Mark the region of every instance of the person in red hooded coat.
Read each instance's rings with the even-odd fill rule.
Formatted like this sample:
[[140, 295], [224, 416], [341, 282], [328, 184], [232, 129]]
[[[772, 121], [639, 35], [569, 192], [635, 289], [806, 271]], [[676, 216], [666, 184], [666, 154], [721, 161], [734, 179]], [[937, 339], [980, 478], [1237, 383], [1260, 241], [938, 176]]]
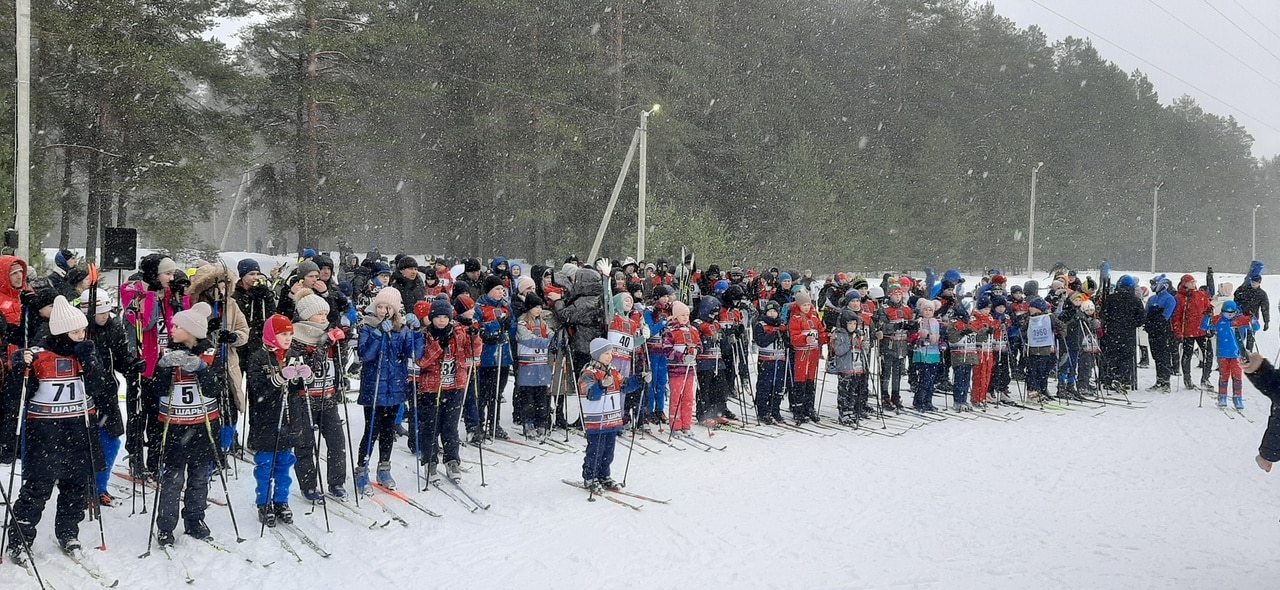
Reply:
[[[1180, 353], [1182, 372], [1185, 386], [1189, 389], [1195, 389], [1191, 375], [1192, 357], [1197, 346], [1205, 349], [1208, 334], [1201, 326], [1204, 318], [1212, 313], [1213, 305], [1207, 293], [1198, 289], [1195, 279], [1191, 274], [1181, 276], [1175, 297], [1177, 302], [1171, 322], [1174, 336], [1177, 341]], [[1202, 359], [1201, 368], [1201, 387], [1209, 387], [1209, 377], [1214, 365], [1212, 359]]]

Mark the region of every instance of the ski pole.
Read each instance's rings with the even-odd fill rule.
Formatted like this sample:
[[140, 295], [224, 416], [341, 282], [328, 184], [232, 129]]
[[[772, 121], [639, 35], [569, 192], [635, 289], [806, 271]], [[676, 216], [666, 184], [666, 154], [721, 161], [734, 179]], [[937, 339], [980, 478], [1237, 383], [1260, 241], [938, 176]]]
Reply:
[[[476, 426], [475, 431], [475, 440], [478, 451], [478, 460], [480, 464], [481, 483], [481, 487], [487, 487], [484, 465], [484, 435], [483, 416], [481, 413], [479, 422]], [[462, 403], [465, 410], [466, 398], [470, 396], [473, 388], [478, 393], [474, 396], [478, 404], [480, 402], [479, 395], [478, 370], [475, 363], [470, 363], [468, 370], [469, 375], [467, 388], [464, 392]], [[478, 409], [478, 414], [482, 411]]]
[[[89, 486], [89, 512], [92, 519], [98, 521], [101, 545], [96, 548], [102, 551], [106, 550], [105, 532], [102, 518], [100, 498], [98, 494], [95, 474], [99, 472], [98, 468], [99, 458], [105, 464], [105, 456], [100, 448], [96, 454], [94, 442], [95, 437], [88, 413], [88, 390], [83, 391], [85, 398], [82, 403], [82, 412], [87, 446], [90, 462], [90, 472], [88, 476]], [[89, 309], [94, 309], [92, 302]]]
[[[25, 436], [26, 406], [28, 395], [28, 379], [30, 371], [30, 365], [24, 368], [20, 401], [19, 405], [14, 433], [15, 444], [20, 445], [21, 450], [20, 454], [25, 466]], [[2, 530], [0, 530], [0, 547], [5, 547], [7, 536], [13, 516], [14, 505], [6, 500], [6, 512]], [[16, 468], [19, 461], [15, 460], [11, 464], [8, 485], [7, 489], [14, 489]]]
[[[143, 558], [148, 557], [151, 553], [151, 546], [154, 539], [154, 529], [158, 512], [158, 507], [162, 490], [163, 490], [165, 463], [167, 447], [167, 437], [171, 421], [169, 415], [165, 414], [164, 426], [161, 437], [158, 464], [157, 488], [154, 495], [152, 514], [150, 520], [148, 535], [148, 541], [146, 550], [139, 558]], [[146, 487], [144, 474], [142, 485], [144, 490]]]
[[[20, 527], [15, 526], [18, 539], [26, 553], [28, 561], [31, 565], [36, 578], [42, 590], [46, 588], [33, 556], [30, 543], [23, 532]], [[6, 507], [11, 507], [14, 501], [8, 492], [7, 488], [0, 484], [0, 498], [3, 498]], [[3, 563], [3, 557], [0, 555], [0, 563]]]
[[[237, 521], [235, 517], [226, 480], [224, 469], [217, 469], [224, 492], [224, 496], [236, 536], [237, 543], [242, 543], [245, 539], [239, 534]], [[214, 436], [212, 428], [212, 424], [207, 412], [202, 404], [202, 415], [207, 435], [214, 450], [215, 454], [219, 456], [219, 463], [225, 461], [226, 457]]]
[[[322, 430], [317, 424], [311, 397], [304, 390], [303, 394], [307, 407], [308, 422], [315, 438], [315, 443], [311, 451], [312, 455], [312, 465], [314, 466], [318, 489], [321, 495], [319, 500], [325, 520], [326, 532], [332, 532], [330, 525], [327, 504], [323, 496], [324, 484], [320, 469], [318, 463], [321, 440], [321, 434]], [[328, 463], [328, 458], [326, 452], [326, 468]], [[314, 512], [314, 502], [312, 510]]]
[[[266, 496], [268, 505], [274, 504], [274, 495], [277, 483], [276, 474], [277, 458], [280, 452], [280, 442], [282, 435], [284, 417], [288, 409], [288, 382], [280, 384], [281, 396], [281, 405], [278, 417], [275, 440], [271, 454], [270, 468], [268, 482], [268, 487]], [[266, 519], [262, 519], [260, 530], [260, 538], [265, 535]], [[208, 421], [206, 412], [206, 425]]]
[[[355, 446], [352, 436], [351, 431], [350, 405], [346, 398], [346, 393], [345, 360], [342, 359], [342, 348], [338, 347], [338, 353], [339, 359], [342, 363], [344, 375], [340, 378], [339, 383], [338, 396], [342, 403], [345, 418], [344, 423], [347, 441], [347, 448], [353, 450], [350, 454], [350, 460], [353, 478], [357, 469], [357, 454], [354, 450]], [[360, 494], [354, 494], [356, 508], [358, 508]]]

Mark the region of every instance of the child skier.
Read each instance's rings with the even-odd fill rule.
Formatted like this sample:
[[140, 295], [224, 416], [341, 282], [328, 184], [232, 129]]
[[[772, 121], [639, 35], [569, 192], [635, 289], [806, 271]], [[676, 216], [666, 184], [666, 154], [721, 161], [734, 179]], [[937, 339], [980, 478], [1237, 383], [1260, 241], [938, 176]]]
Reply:
[[346, 463], [346, 443], [342, 427], [343, 423], [339, 410], [337, 359], [338, 349], [346, 335], [340, 328], [330, 328], [327, 317], [330, 309], [328, 302], [317, 294], [300, 292], [295, 308], [298, 319], [294, 324], [290, 355], [302, 358], [312, 374], [312, 378], [303, 388], [299, 407], [290, 413], [298, 418], [298, 435], [294, 443], [296, 459], [295, 472], [304, 497], [313, 502], [320, 500], [325, 492], [321, 487], [316, 462], [318, 447], [317, 434], [323, 439], [326, 449], [327, 476], [324, 481], [331, 495], [338, 499], [345, 499]]
[[704, 426], [713, 427], [730, 422], [725, 416], [730, 385], [725, 380], [725, 372], [721, 345], [724, 337], [717, 319], [722, 306], [720, 301], [714, 296], [704, 294], [699, 305], [699, 314], [693, 325], [698, 330], [701, 344], [697, 358], [697, 377], [699, 394], [697, 400], [697, 418]]
[[542, 439], [552, 425], [549, 403], [550, 386], [552, 381], [552, 369], [548, 362], [548, 353], [555, 336], [543, 316], [543, 300], [534, 293], [529, 293], [524, 300], [525, 312], [518, 318], [516, 341], [517, 371], [514, 404], [515, 423], [522, 425], [524, 438]]
[[761, 301], [761, 313], [753, 331], [754, 340], [758, 351], [756, 394], [756, 404], [758, 419], [765, 424], [772, 424], [783, 421], [780, 411], [780, 406], [784, 390], [784, 382], [788, 376], [786, 339], [788, 334], [780, 318], [780, 305], [775, 301], [765, 299]]
[[592, 361], [584, 369], [579, 380], [579, 394], [583, 399], [583, 424], [586, 432], [587, 444], [582, 472], [585, 487], [594, 492], [620, 489], [619, 485], [610, 476], [610, 466], [613, 459], [617, 434], [623, 427], [622, 375], [611, 365], [614, 344], [603, 338], [597, 338], [591, 341], [590, 350]]
[[827, 344], [828, 338], [807, 291], [800, 291], [795, 298], [796, 310], [788, 320], [788, 331], [791, 345], [795, 348], [790, 409], [797, 424], [802, 424], [806, 421], [819, 422], [820, 418], [815, 407], [817, 376], [817, 367], [823, 346]]
[[226, 393], [220, 367], [214, 366], [216, 349], [207, 338], [211, 307], [202, 302], [173, 315], [169, 328], [169, 341], [157, 363], [153, 378], [143, 384], [147, 396], [158, 398], [158, 418], [161, 426], [159, 458], [161, 474], [158, 493], [159, 510], [156, 516], [157, 540], [162, 546], [172, 546], [175, 541], [173, 533], [179, 517], [179, 499], [186, 534], [198, 538], [209, 538], [209, 530], [204, 520], [211, 470], [217, 458], [214, 432], [220, 432], [219, 400]]
[[295, 436], [311, 438], [311, 431], [300, 428], [305, 422], [301, 391], [314, 380], [314, 372], [303, 362], [305, 357], [289, 351], [293, 343], [294, 326], [284, 315], [275, 314], [268, 319], [263, 330], [263, 348], [253, 353], [249, 358], [248, 379], [249, 423], [248, 446], [255, 450], [256, 503], [260, 523], [273, 528], [277, 522], [291, 524], [293, 519], [288, 500], [292, 479], [288, 471], [297, 462], [293, 451]]
[[[416, 362], [420, 372], [416, 404], [418, 409], [418, 442], [421, 446], [419, 460], [427, 466], [429, 482], [438, 483], [437, 466], [442, 450], [447, 476], [456, 481], [460, 480], [462, 472], [460, 463], [458, 426], [473, 361], [480, 356], [483, 346], [481, 340], [464, 323], [453, 321], [453, 306], [446, 300], [438, 299], [430, 303], [427, 317], [428, 323], [422, 334], [422, 354]], [[426, 302], [420, 302], [416, 307], [421, 308]]]
[[102, 451], [98, 446], [98, 408], [116, 404], [116, 389], [108, 387], [99, 363], [93, 342], [86, 340], [87, 317], [60, 295], [55, 298], [43, 349], [35, 347], [16, 351], [11, 361], [16, 373], [26, 369], [25, 405], [23, 447], [23, 483], [13, 509], [9, 533], [8, 555], [15, 563], [22, 563], [35, 534], [45, 506], [56, 484], [59, 491], [54, 529], [55, 536], [62, 550], [69, 553], [81, 549], [77, 538], [92, 475], [99, 466]]
[[1232, 381], [1232, 400], [1236, 409], [1243, 410], [1241, 357], [1245, 354], [1243, 346], [1249, 333], [1258, 330], [1260, 326], [1256, 318], [1246, 314], [1242, 315], [1238, 304], [1234, 301], [1228, 301], [1222, 305], [1222, 314], [1212, 317], [1205, 315], [1200, 328], [1215, 335], [1220, 376], [1218, 407], [1227, 407], [1227, 388], [1228, 380]]
[[932, 402], [935, 382], [941, 362], [942, 327], [938, 319], [934, 317], [935, 304], [932, 300], [920, 299], [917, 303], [917, 310], [920, 315], [917, 332], [911, 337], [914, 346], [913, 357], [914, 367], [917, 373], [916, 384], [914, 392], [913, 408], [919, 411], [937, 411]]
[[838, 399], [839, 422], [844, 425], [857, 426], [859, 420], [864, 419], [869, 413], [866, 408], [868, 394], [864, 343], [866, 335], [865, 323], [858, 312], [846, 306], [838, 312], [838, 324], [831, 334], [832, 355], [831, 362], [833, 371], [838, 374]]
[[671, 390], [670, 413], [670, 425], [673, 434], [690, 434], [697, 391], [697, 380], [696, 376], [697, 356], [701, 348], [701, 340], [699, 334], [690, 324], [690, 307], [682, 302], [677, 301], [672, 304], [672, 315], [668, 320], [663, 335], [663, 351], [668, 360], [668, 377]]
[[947, 332], [953, 377], [953, 412], [972, 411], [973, 407], [968, 398], [971, 389], [973, 368], [980, 362], [980, 357], [976, 334], [971, 328], [965, 315], [957, 315], [947, 328]]
[[1049, 313], [1049, 307], [1045, 299], [1037, 298], [1030, 303], [1030, 311], [1022, 330], [1026, 336], [1026, 356], [1028, 360], [1028, 376], [1027, 380], [1028, 398], [1033, 401], [1050, 400], [1054, 398], [1048, 390], [1048, 380], [1053, 368], [1055, 356], [1057, 352], [1056, 335], [1063, 330], [1064, 326], [1058, 317]]
[[378, 442], [379, 454], [376, 476], [378, 484], [393, 490], [396, 484], [390, 472], [390, 462], [395, 436], [395, 421], [399, 406], [405, 402], [409, 388], [407, 362], [413, 357], [414, 338], [410, 330], [421, 325], [413, 314], [403, 315], [401, 308], [401, 295], [397, 289], [382, 289], [367, 308], [359, 329], [359, 351], [362, 364], [358, 403], [364, 408], [365, 426], [359, 449], [359, 459], [354, 476], [358, 494], [372, 494], [367, 467], [374, 441]]

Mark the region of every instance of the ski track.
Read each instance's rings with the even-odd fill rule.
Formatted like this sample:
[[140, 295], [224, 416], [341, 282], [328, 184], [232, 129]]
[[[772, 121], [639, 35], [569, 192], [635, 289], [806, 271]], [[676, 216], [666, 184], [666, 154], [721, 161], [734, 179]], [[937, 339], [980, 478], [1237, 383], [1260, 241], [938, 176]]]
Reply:
[[[414, 492], [413, 476], [399, 470], [400, 490], [445, 516], [436, 520], [387, 495], [379, 498], [412, 524], [370, 530], [333, 516], [326, 534], [321, 509], [308, 517], [303, 502], [294, 500], [295, 522], [334, 557], [324, 560], [284, 532], [304, 560], [299, 564], [269, 535], [258, 538], [251, 471], [242, 465], [237, 478], [228, 480], [244, 544], [236, 544], [227, 509], [209, 505], [206, 518], [218, 543], [255, 559], [253, 564], [181, 535], [173, 556], [184, 561], [198, 586], [226, 585], [286, 589], [353, 584], [548, 588], [593, 579], [617, 588], [697, 585], [704, 588], [969, 588], [1002, 589], [1048, 588], [1255, 589], [1273, 585], [1271, 548], [1280, 542], [1275, 474], [1263, 474], [1252, 462], [1269, 411], [1267, 400], [1246, 384], [1246, 410], [1256, 423], [1225, 419], [1207, 391], [1202, 409], [1196, 390], [1161, 394], [1141, 391], [1155, 379], [1150, 369], [1140, 371], [1136, 400], [1150, 400], [1147, 410], [1067, 411], [1063, 417], [1026, 411], [1017, 422], [944, 420], [894, 438], [845, 434], [823, 438], [787, 433], [774, 441], [722, 434], [711, 440], [729, 446], [726, 452], [673, 451], [633, 457], [627, 486], [639, 493], [673, 500], [668, 506], [622, 497], [644, 507], [638, 513], [605, 501], [587, 502], [585, 494], [557, 481], [580, 476], [582, 453], [550, 454], [526, 463], [486, 454], [485, 487], [480, 487], [480, 467], [470, 464], [462, 485], [493, 508], [472, 513], [435, 491]], [[182, 569], [157, 550], [143, 560], [150, 514], [132, 514], [126, 497], [116, 507], [104, 509], [109, 551], [99, 553], [97, 524], [82, 521], [80, 539], [108, 576], [120, 578], [122, 588], [186, 587]], [[97, 587], [87, 575], [59, 554], [50, 538], [55, 502], [49, 501], [34, 548], [41, 573], [59, 589]], [[0, 588], [36, 588], [22, 568], [0, 565]], [[835, 408], [835, 379], [828, 376], [822, 402], [829, 415]], [[1262, 351], [1276, 351], [1280, 330], [1260, 334]], [[627, 449], [620, 444], [612, 474], [621, 480]], [[399, 439], [393, 462], [413, 463]], [[360, 511], [383, 518], [373, 503], [362, 499]], [[528, 457], [533, 451], [504, 444], [502, 450]], [[476, 449], [464, 446], [463, 457], [477, 459]], [[214, 481], [210, 493], [221, 499], [221, 485]]]

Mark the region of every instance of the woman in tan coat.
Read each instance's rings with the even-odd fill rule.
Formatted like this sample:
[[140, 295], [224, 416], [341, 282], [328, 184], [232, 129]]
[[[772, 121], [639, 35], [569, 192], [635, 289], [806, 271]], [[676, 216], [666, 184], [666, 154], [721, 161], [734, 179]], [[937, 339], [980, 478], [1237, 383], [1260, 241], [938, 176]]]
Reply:
[[229, 381], [234, 404], [223, 403], [224, 425], [220, 443], [223, 451], [229, 450], [236, 439], [235, 428], [240, 413], [246, 411], [246, 403], [242, 372], [236, 348], [247, 343], [249, 338], [249, 327], [246, 317], [230, 296], [233, 280], [225, 268], [220, 265], [207, 264], [197, 269], [191, 280], [187, 293], [192, 305], [200, 301], [207, 303], [213, 310], [210, 320], [210, 338], [218, 348], [217, 353], [219, 358], [225, 357], [226, 377]]

